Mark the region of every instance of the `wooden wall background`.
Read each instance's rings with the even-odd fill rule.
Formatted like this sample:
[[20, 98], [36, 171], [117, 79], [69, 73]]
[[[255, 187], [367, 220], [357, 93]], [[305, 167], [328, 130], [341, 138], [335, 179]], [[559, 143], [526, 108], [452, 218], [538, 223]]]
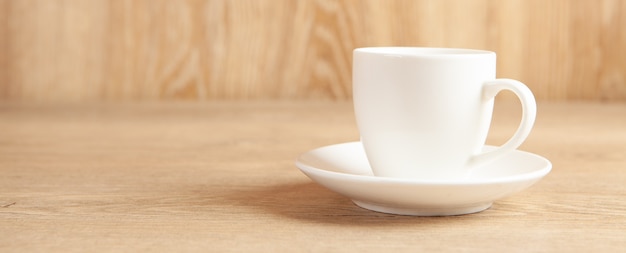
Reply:
[[354, 47], [392, 45], [482, 48], [498, 52], [498, 76], [518, 79], [528, 84], [539, 100], [577, 100], [626, 101], [626, 1], [620, 0], [184, 0], [0, 0], [0, 99], [33, 101], [56, 100], [84, 101], [101, 100], [167, 100], [178, 99], [199, 100], [224, 99], [350, 99], [351, 85], [351, 52]]

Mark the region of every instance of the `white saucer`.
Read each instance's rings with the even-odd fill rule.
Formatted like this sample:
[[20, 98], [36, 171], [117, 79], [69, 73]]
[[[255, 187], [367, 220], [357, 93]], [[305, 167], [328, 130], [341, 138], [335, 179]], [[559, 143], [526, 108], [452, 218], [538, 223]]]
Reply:
[[[468, 179], [460, 181], [432, 181], [409, 179], [377, 177], [373, 176], [363, 148], [360, 142], [351, 142], [317, 148], [301, 155], [296, 161], [296, 166], [311, 179], [331, 190], [348, 197], [357, 205], [363, 208], [379, 212], [404, 215], [435, 216], [456, 215], [480, 212], [490, 207], [494, 201], [508, 196], [528, 188], [550, 172], [552, 165], [546, 158], [530, 153], [516, 150], [493, 162], [474, 170]], [[495, 148], [487, 145], [486, 149]]]

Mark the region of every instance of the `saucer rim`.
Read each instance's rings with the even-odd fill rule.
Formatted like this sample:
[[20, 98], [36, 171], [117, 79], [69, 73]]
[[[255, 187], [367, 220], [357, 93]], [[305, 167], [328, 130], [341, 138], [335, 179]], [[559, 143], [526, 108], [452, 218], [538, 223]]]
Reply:
[[[307, 171], [311, 173], [321, 173], [329, 176], [343, 178], [347, 180], [356, 180], [372, 182], [381, 182], [399, 184], [442, 186], [459, 186], [482, 185], [510, 183], [533, 180], [546, 176], [552, 169], [552, 163], [544, 157], [527, 151], [519, 150], [511, 151], [540, 160], [544, 163], [541, 169], [534, 170], [530, 172], [510, 176], [510, 175], [498, 177], [482, 178], [472, 178], [449, 180], [430, 180], [403, 178], [383, 177], [379, 177], [371, 175], [365, 175], [353, 174], [331, 171], [315, 167], [304, 161], [304, 157], [313, 152], [324, 149], [341, 146], [346, 146], [361, 145], [361, 141], [353, 141], [328, 145], [316, 148], [303, 153], [296, 158], [295, 165], [304, 172]], [[497, 147], [490, 145], [485, 145], [485, 147]]]

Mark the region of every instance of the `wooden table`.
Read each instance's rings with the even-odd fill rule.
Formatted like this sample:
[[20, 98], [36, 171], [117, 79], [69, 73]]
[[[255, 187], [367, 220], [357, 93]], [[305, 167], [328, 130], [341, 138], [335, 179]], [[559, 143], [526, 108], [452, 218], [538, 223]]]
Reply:
[[[517, 251], [596, 252], [614, 252], [626, 250], [626, 104], [561, 104], [539, 103], [537, 125], [521, 149], [542, 155], [553, 161], [553, 171], [530, 189], [497, 202], [490, 209], [476, 214], [448, 217], [420, 217], [398, 216], [367, 211], [356, 206], [348, 199], [312, 182], [294, 166], [294, 160], [299, 154], [320, 146], [358, 140], [351, 104], [347, 102], [249, 102], [105, 104], [32, 104], [1, 102], [0, 107], [0, 252], [56, 251], [71, 252], [201, 251], [216, 252], [234, 251], [247, 252], [326, 252], [330, 251], [379, 252], [460, 251], [503, 252]], [[513, 133], [519, 119], [519, 105], [498, 103], [488, 144], [501, 144]]]

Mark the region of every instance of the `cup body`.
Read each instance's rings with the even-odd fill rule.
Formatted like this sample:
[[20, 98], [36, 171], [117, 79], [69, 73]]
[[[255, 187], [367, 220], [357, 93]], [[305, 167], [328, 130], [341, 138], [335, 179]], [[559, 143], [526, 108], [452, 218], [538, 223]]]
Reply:
[[470, 170], [469, 162], [473, 156], [480, 153], [485, 142], [490, 125], [493, 108], [493, 99], [483, 99], [483, 86], [486, 81], [496, 79], [496, 53], [488, 51], [464, 49], [394, 47], [356, 48], [353, 53], [353, 94], [355, 115], [362, 142], [374, 174], [378, 176], [434, 180], [447, 180], [465, 178]]

